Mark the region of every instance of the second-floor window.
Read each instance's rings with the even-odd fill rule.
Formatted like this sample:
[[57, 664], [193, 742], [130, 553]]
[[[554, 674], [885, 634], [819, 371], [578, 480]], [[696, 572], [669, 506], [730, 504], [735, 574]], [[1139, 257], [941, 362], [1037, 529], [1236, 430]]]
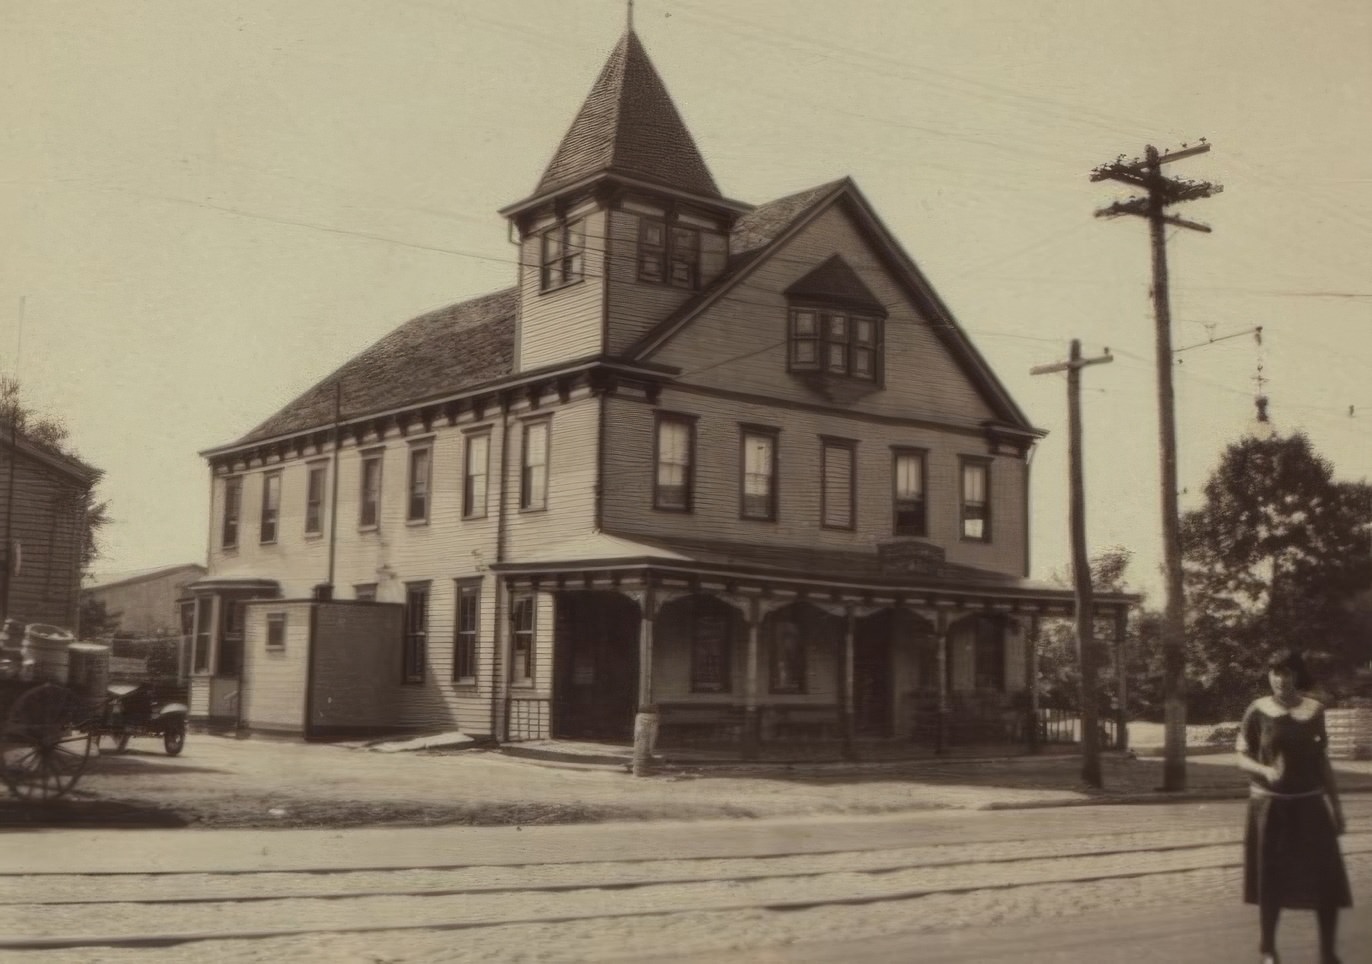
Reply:
[[407, 683], [422, 683], [425, 677], [430, 583], [426, 581], [406, 584], [405, 627], [403, 662], [403, 680]]
[[278, 470], [264, 475], [260, 523], [260, 543], [271, 543], [276, 542], [280, 508], [281, 474]]
[[221, 547], [225, 549], [235, 548], [238, 543], [238, 534], [242, 498], [242, 476], [225, 479], [223, 515], [221, 535]]
[[827, 440], [822, 441], [821, 523], [824, 528], [853, 529], [855, 524], [855, 444], [845, 440]]
[[410, 522], [423, 522], [428, 520], [430, 502], [432, 447], [429, 442], [411, 446], [409, 453], [409, 469], [407, 511], [406, 519]]
[[481, 518], [487, 515], [487, 484], [489, 468], [489, 457], [490, 435], [488, 431], [469, 435], [466, 439], [463, 474], [463, 516], [467, 518]]
[[927, 524], [925, 490], [925, 457], [922, 451], [896, 449], [893, 454], [893, 534], [897, 536], [913, 536], [922, 537], [927, 535]]
[[540, 258], [541, 269], [540, 280], [541, 290], [545, 291], [582, 280], [584, 276], [585, 220], [579, 220], [561, 223], [542, 234]]
[[638, 273], [639, 280], [692, 289], [699, 286], [701, 245], [699, 229], [670, 223], [660, 218], [640, 217]]
[[480, 581], [464, 582], [457, 583], [457, 612], [456, 617], [453, 672], [453, 681], [458, 683], [473, 684], [477, 683], [477, 650], [480, 598]]
[[547, 501], [549, 423], [545, 421], [525, 422], [523, 434], [520, 499], [520, 509], [546, 509]]
[[654, 495], [654, 508], [689, 512], [692, 507], [693, 459], [694, 441], [694, 420], [686, 416], [663, 413], [657, 419], [656, 468]]
[[963, 539], [979, 541], [989, 541], [991, 536], [989, 510], [990, 466], [985, 460], [964, 458], [961, 463], [961, 534]]
[[744, 428], [741, 439], [741, 499], [740, 514], [742, 518], [771, 521], [777, 518], [777, 433], [773, 430], [757, 428]]
[[310, 535], [322, 534], [325, 485], [327, 476], [327, 467], [321, 464], [308, 466], [305, 520], [305, 534]]
[[878, 380], [880, 369], [880, 321], [876, 318], [839, 311], [822, 310], [814, 308], [792, 308], [790, 314], [788, 363], [791, 371], [814, 371], [866, 380]]
[[382, 480], [382, 452], [376, 451], [363, 454], [360, 467], [360, 501], [359, 526], [363, 528], [375, 528], [379, 523], [379, 516]]

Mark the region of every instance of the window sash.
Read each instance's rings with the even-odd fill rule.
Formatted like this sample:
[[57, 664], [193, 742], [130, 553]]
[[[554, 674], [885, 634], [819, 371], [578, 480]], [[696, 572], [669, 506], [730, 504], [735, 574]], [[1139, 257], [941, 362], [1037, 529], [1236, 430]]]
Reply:
[[743, 437], [742, 512], [743, 517], [752, 519], [771, 520], [775, 517], [775, 499], [776, 439], [774, 435], [746, 431]]
[[854, 529], [855, 482], [855, 460], [853, 447], [846, 444], [827, 442], [822, 445], [822, 502], [821, 513], [822, 525], [827, 528]]
[[733, 639], [733, 625], [726, 614], [703, 612], [701, 606], [697, 605], [692, 608], [690, 627], [691, 657], [691, 692], [731, 692], [731, 671]]
[[425, 677], [429, 600], [429, 584], [407, 585], [405, 611], [404, 681], [408, 683], [423, 682]]
[[464, 457], [463, 507], [463, 517], [472, 518], [484, 517], [487, 513], [487, 493], [489, 466], [489, 447], [490, 437], [488, 432], [467, 436]]
[[457, 592], [458, 598], [455, 633], [455, 645], [453, 669], [453, 678], [455, 682], [473, 683], [477, 682], [477, 648], [480, 601], [480, 587], [476, 585], [459, 586]]
[[213, 622], [212, 600], [208, 597], [200, 597], [197, 602], [195, 638], [192, 664], [194, 672], [208, 672]]
[[322, 466], [313, 466], [308, 469], [305, 521], [305, 534], [318, 534], [322, 532], [324, 492], [326, 480], [326, 468]]
[[260, 542], [265, 543], [275, 542], [277, 537], [277, 525], [279, 518], [281, 475], [279, 471], [265, 474], [263, 478], [263, 492], [260, 523]]
[[797, 694], [806, 693], [806, 654], [805, 639], [800, 624], [788, 621], [781, 621], [773, 624], [771, 636], [769, 685], [771, 693], [778, 694], [790, 693]]
[[549, 425], [545, 422], [525, 424], [523, 436], [523, 451], [521, 479], [520, 508], [525, 509], [541, 509], [546, 507], [547, 499]]
[[265, 648], [270, 651], [283, 651], [286, 646], [286, 624], [287, 616], [283, 613], [271, 613], [266, 615], [266, 631]]
[[927, 532], [925, 489], [925, 460], [922, 454], [914, 452], [897, 452], [893, 458], [893, 534], [900, 536], [925, 536]]
[[986, 463], [965, 461], [961, 471], [962, 534], [964, 538], [979, 541], [989, 541], [990, 536], [989, 517], [989, 467]]
[[661, 509], [689, 510], [691, 506], [691, 486], [693, 471], [693, 423], [686, 419], [663, 416], [657, 422], [657, 464], [654, 506]]
[[377, 583], [365, 583], [354, 585], [354, 599], [360, 601], [376, 601], [377, 593]]
[[835, 311], [824, 311], [814, 308], [793, 308], [790, 312], [789, 343], [788, 357], [791, 371], [819, 371], [873, 381], [877, 380], [880, 364], [880, 319]]
[[531, 594], [514, 597], [511, 616], [513, 635], [511, 651], [511, 681], [516, 683], [533, 684], [534, 677], [535, 598]]
[[379, 508], [381, 493], [381, 483], [382, 459], [380, 455], [370, 455], [363, 458], [361, 465], [361, 487], [359, 525], [363, 527], [376, 527], [379, 522]]
[[432, 449], [427, 445], [414, 447], [410, 450], [409, 465], [409, 487], [407, 509], [407, 521], [424, 521], [428, 519], [432, 460]]
[[540, 238], [540, 282], [542, 290], [546, 290], [582, 280], [584, 276], [585, 223], [584, 218], [572, 222], [560, 224], [546, 231]]
[[225, 480], [224, 495], [224, 513], [221, 531], [221, 547], [225, 549], [234, 548], [238, 545], [238, 532], [241, 509], [242, 477], [233, 477]]

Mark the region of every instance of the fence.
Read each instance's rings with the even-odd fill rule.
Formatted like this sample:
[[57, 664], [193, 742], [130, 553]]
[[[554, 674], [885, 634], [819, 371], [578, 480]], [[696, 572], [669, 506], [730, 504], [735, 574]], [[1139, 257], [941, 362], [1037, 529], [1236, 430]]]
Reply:
[[[1081, 719], [1078, 711], [1065, 709], [1049, 708], [1040, 708], [1038, 712], [1039, 736], [1041, 742], [1047, 744], [1076, 744], [1081, 742]], [[1119, 745], [1116, 719], [1102, 714], [1098, 719], [1101, 748], [1115, 748]]]

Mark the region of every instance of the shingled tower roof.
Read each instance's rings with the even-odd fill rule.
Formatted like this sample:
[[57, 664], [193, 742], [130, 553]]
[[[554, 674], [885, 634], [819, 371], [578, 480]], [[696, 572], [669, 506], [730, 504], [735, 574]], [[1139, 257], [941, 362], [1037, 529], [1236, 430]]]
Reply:
[[721, 193], [663, 83], [636, 34], [630, 29], [622, 36], [553, 157], [534, 194], [547, 195], [565, 186], [600, 173], [613, 173], [666, 186], [704, 198], [721, 199]]

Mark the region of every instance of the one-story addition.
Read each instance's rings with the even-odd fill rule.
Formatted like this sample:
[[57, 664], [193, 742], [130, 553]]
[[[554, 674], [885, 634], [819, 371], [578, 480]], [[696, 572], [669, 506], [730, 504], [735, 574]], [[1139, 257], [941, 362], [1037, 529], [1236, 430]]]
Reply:
[[[401, 325], [239, 440], [205, 451], [213, 479], [210, 571], [194, 588], [191, 713], [204, 722], [308, 737], [452, 727], [499, 740], [629, 738], [639, 708], [659, 710], [661, 746], [720, 742], [745, 752], [789, 741], [884, 741], [940, 750], [961, 742], [1021, 739], [1035, 617], [1071, 612], [1070, 593], [1029, 581], [1028, 453], [1040, 437], [915, 264], [848, 178], [755, 206], [723, 196], [636, 34], [622, 37], [532, 194], [502, 210], [521, 246], [515, 286], [423, 315]], [[1102, 612], [1125, 608], [1127, 597], [1102, 596]]]

